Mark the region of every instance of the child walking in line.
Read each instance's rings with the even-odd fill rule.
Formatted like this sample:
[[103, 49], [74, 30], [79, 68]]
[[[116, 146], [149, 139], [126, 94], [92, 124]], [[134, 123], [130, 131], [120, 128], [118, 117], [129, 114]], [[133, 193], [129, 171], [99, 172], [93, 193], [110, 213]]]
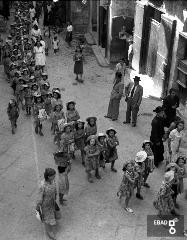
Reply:
[[32, 92], [29, 86], [27, 85], [25, 85], [25, 89], [24, 94], [25, 104], [26, 112], [27, 116], [31, 115], [31, 111], [33, 104], [33, 97]]
[[36, 94], [34, 97], [33, 113], [35, 125], [35, 133], [38, 134], [38, 132], [40, 136], [44, 136], [43, 132], [42, 131], [42, 122], [41, 124], [42, 118], [41, 120], [39, 113], [40, 115], [40, 112], [44, 110], [44, 105], [43, 100], [41, 96], [41, 94]]
[[97, 133], [97, 118], [95, 117], [88, 117], [87, 120], [86, 118], [87, 124], [85, 128], [85, 139], [87, 142], [87, 138], [92, 135], [96, 135]]
[[59, 50], [59, 42], [60, 42], [57, 35], [56, 34], [52, 40], [52, 44], [54, 52], [54, 55], [56, 55]]
[[78, 112], [75, 108], [76, 103], [73, 101], [69, 101], [66, 105], [67, 108], [66, 115], [67, 122], [75, 122], [80, 119], [80, 116]]
[[99, 163], [100, 167], [104, 168], [103, 169], [105, 168], [106, 156], [107, 149], [106, 136], [104, 133], [99, 133], [97, 138], [98, 146], [100, 152], [99, 157]]
[[85, 135], [84, 124], [86, 123], [80, 120], [76, 120], [78, 121], [75, 124], [75, 134], [74, 132], [75, 143], [76, 149], [81, 151], [82, 165], [85, 166], [85, 155], [84, 151], [85, 145]]
[[61, 205], [64, 205], [64, 201], [68, 201], [65, 199], [64, 200], [64, 195], [67, 195], [69, 192], [69, 182], [68, 175], [70, 171], [70, 167], [69, 165], [65, 167], [58, 166], [59, 177], [58, 181], [59, 193], [59, 201]]
[[145, 163], [144, 163], [147, 157], [147, 153], [144, 151], [140, 151], [136, 154], [135, 161], [135, 170], [138, 175], [138, 177], [137, 177], [135, 182], [135, 186], [137, 189], [136, 197], [141, 200], [143, 200], [143, 196], [141, 194], [141, 188], [144, 183], [144, 179], [143, 176], [144, 178], [145, 167]]
[[144, 140], [142, 147], [143, 150], [147, 153], [147, 157], [145, 161], [144, 160], [145, 168], [143, 176], [144, 181], [143, 186], [149, 188], [150, 188], [149, 184], [146, 182], [148, 177], [150, 173], [152, 173], [155, 167], [154, 164], [154, 157], [151, 147], [151, 142], [148, 140]]
[[115, 161], [118, 159], [117, 147], [119, 144], [118, 137], [117, 139], [116, 133], [117, 133], [115, 129], [111, 127], [112, 128], [110, 128], [106, 131], [107, 137], [107, 154], [106, 161], [107, 163], [111, 163], [111, 171], [116, 172], [118, 171], [114, 168]]
[[19, 116], [19, 108], [17, 103], [15, 99], [11, 99], [9, 102], [7, 110], [8, 117], [11, 123], [12, 133], [13, 134], [15, 134], [15, 128], [17, 128], [17, 120]]
[[101, 176], [99, 174], [99, 153], [100, 153], [98, 148], [96, 140], [96, 136], [94, 135], [92, 135], [88, 137], [87, 141], [87, 145], [84, 150], [85, 150], [85, 155], [86, 153], [85, 160], [85, 164], [87, 176], [90, 183], [93, 183], [93, 179], [92, 176], [91, 171], [95, 171], [95, 176], [97, 179], [101, 179]]
[[122, 171], [124, 172], [123, 176], [119, 189], [117, 193], [117, 195], [121, 202], [121, 199], [125, 198], [125, 210], [130, 213], [133, 213], [133, 211], [132, 209], [127, 206], [129, 206], [129, 202], [132, 196], [134, 191], [135, 182], [136, 176], [137, 178], [137, 174], [135, 171], [134, 166], [134, 162], [132, 161], [127, 161], [123, 166]]
[[180, 148], [182, 138], [184, 137], [184, 121], [179, 121], [177, 124], [177, 125], [176, 129], [172, 130], [169, 135], [168, 145], [169, 149], [169, 151], [171, 158], [171, 162], [175, 162], [178, 156]]

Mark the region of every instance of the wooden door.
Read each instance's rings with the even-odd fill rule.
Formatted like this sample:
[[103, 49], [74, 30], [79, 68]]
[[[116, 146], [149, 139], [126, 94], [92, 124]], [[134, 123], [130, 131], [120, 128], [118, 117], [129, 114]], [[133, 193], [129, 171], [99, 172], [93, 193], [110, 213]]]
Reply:
[[154, 77], [156, 69], [157, 54], [158, 48], [158, 33], [160, 25], [160, 23], [159, 23], [153, 19], [151, 19], [150, 22], [150, 33], [148, 49], [147, 60], [147, 64], [146, 71], [149, 77]]

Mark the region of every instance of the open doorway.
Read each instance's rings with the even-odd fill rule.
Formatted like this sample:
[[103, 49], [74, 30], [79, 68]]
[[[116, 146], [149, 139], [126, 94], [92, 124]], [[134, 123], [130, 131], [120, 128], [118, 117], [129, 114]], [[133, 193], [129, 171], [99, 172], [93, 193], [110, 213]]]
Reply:
[[101, 46], [101, 50], [102, 50], [104, 54], [103, 54], [106, 58], [107, 42], [107, 37], [108, 21], [108, 11], [106, 7], [100, 6], [99, 9], [99, 45]]

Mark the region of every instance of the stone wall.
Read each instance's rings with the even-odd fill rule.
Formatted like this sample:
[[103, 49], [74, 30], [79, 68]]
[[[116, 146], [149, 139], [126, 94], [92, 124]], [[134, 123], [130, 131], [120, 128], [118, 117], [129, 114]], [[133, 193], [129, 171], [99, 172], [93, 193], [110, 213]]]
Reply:
[[88, 0], [86, 4], [82, 4], [82, 2], [78, 0], [75, 1], [71, 1], [71, 18], [75, 33], [76, 32], [80, 32], [84, 33], [87, 32], [89, 21], [89, 2]]

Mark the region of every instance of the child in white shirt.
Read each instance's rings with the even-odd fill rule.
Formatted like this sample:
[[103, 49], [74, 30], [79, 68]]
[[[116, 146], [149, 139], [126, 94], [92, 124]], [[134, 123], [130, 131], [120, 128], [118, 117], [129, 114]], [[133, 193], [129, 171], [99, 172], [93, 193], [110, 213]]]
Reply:
[[52, 43], [54, 51], [55, 56], [58, 51], [59, 49], [59, 42], [60, 42], [57, 36], [56, 34], [52, 40]]

